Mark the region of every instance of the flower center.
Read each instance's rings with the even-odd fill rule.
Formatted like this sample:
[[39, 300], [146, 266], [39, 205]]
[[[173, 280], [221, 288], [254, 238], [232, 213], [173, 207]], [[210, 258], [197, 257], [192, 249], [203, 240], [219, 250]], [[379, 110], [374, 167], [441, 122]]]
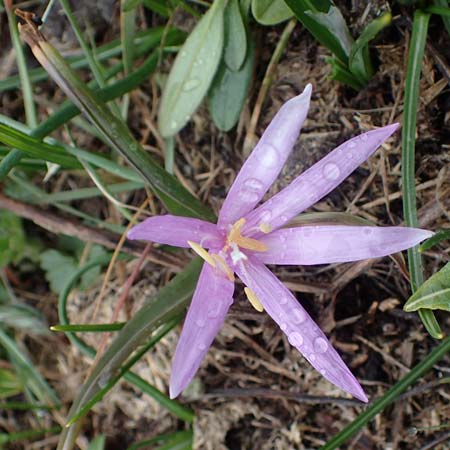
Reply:
[[[225, 250], [229, 246], [233, 247], [232, 244], [236, 244], [238, 247], [249, 250], [258, 252], [262, 252], [267, 251], [267, 245], [255, 239], [247, 237], [242, 236], [241, 231], [246, 222], [246, 218], [242, 218], [235, 222], [227, 236], [227, 244], [224, 248]], [[267, 227], [263, 227], [264, 223], [261, 227], [261, 231], [266, 232]]]

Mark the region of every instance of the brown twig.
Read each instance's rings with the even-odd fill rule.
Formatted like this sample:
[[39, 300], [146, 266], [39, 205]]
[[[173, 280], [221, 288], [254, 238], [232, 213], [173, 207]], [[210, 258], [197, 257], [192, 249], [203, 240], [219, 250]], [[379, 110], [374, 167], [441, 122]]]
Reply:
[[[8, 210], [19, 216], [32, 221], [39, 226], [48, 230], [53, 233], [66, 235], [75, 237], [85, 242], [91, 242], [99, 244], [109, 249], [115, 249], [120, 238], [119, 235], [107, 230], [102, 230], [87, 226], [73, 220], [23, 202], [9, 198], [0, 193], [0, 207]], [[148, 260], [179, 271], [183, 268], [184, 262], [179, 255], [172, 255], [154, 248], [148, 254]], [[145, 246], [141, 243], [127, 241], [122, 248], [123, 252], [135, 255], [140, 256]]]

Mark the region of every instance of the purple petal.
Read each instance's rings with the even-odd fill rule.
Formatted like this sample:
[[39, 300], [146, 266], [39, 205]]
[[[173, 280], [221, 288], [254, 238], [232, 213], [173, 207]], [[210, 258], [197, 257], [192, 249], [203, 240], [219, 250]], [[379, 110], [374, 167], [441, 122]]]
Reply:
[[188, 240], [198, 243], [205, 248], [218, 247], [224, 246], [224, 236], [220, 233], [215, 224], [203, 221], [198, 219], [168, 215], [161, 215], [148, 218], [139, 224], [130, 229], [127, 235], [128, 239], [135, 240], [143, 240], [180, 247], [189, 247]]
[[244, 283], [256, 294], [264, 308], [280, 327], [282, 331], [286, 334], [291, 345], [298, 349], [311, 364], [317, 370], [329, 381], [362, 401], [367, 402], [367, 397], [358, 382], [329, 342], [326, 337], [293, 295], [265, 266], [260, 263], [253, 261], [249, 258], [245, 263], [241, 263], [235, 270]]
[[219, 225], [224, 226], [234, 223], [254, 208], [254, 207], [262, 198], [276, 178], [284, 165], [298, 137], [302, 125], [306, 117], [309, 105], [312, 87], [308, 84], [302, 94], [286, 102], [277, 113], [267, 128], [256, 146], [242, 167], [227, 195], [219, 215]]
[[400, 125], [393, 124], [388, 126], [365, 133], [349, 140], [338, 147], [298, 177], [288, 186], [259, 207], [249, 213], [246, 217], [246, 223], [243, 232], [257, 228], [262, 223], [267, 223], [275, 229], [280, 227], [301, 212], [313, 205], [335, 188], [373, 153]]
[[308, 265], [355, 261], [370, 258], [380, 257], [401, 251], [414, 246], [433, 235], [430, 231], [420, 229], [403, 227], [385, 227], [327, 225], [323, 226], [305, 226], [294, 228], [279, 229], [259, 239], [268, 246], [268, 250], [254, 255], [265, 264], [285, 264]]
[[230, 281], [221, 274], [216, 274], [214, 270], [209, 264], [204, 263], [193, 298], [186, 317], [181, 335], [174, 355], [170, 381], [170, 398], [176, 398], [193, 378], [215, 337], [223, 323], [228, 310], [233, 301], [234, 283]]

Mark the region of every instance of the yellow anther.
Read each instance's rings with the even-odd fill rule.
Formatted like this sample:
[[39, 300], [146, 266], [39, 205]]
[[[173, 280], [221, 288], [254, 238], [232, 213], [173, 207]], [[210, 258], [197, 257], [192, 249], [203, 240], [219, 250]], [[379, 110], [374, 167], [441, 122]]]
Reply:
[[196, 253], [204, 260], [208, 263], [213, 267], [216, 267], [216, 263], [213, 257], [199, 244], [188, 240], [187, 242], [188, 244], [194, 251]]
[[223, 269], [227, 276], [230, 281], [234, 281], [234, 273], [227, 264], [225, 260], [219, 255], [214, 253], [209, 256], [212, 256], [213, 260], [218, 263], [221, 268]]
[[245, 286], [244, 291], [248, 299], [251, 304], [258, 312], [262, 312], [264, 309], [261, 303], [256, 295], [252, 290]]
[[261, 223], [259, 227], [259, 230], [264, 233], [266, 234], [272, 232], [273, 229], [271, 225], [267, 223]]
[[238, 247], [258, 252], [263, 252], [268, 250], [267, 245], [255, 239], [241, 236], [241, 230], [244, 225], [246, 221], [245, 218], [241, 218], [233, 225], [228, 235], [227, 240], [227, 244], [235, 243]]

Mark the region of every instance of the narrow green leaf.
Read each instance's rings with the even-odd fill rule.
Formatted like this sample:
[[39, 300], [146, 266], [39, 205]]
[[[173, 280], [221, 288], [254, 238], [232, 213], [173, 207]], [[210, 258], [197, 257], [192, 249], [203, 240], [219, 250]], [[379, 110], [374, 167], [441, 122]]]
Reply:
[[360, 36], [353, 44], [349, 57], [349, 67], [351, 72], [356, 76], [364, 80], [369, 80], [373, 74], [373, 69], [368, 50], [368, 43], [383, 29], [391, 23], [392, 17], [391, 12], [385, 12], [385, 13], [371, 21], [364, 29]]
[[179, 431], [169, 434], [161, 435], [132, 444], [127, 450], [137, 450], [142, 448], [146, 448], [153, 444], [167, 443], [169, 444], [177, 441], [186, 439], [192, 441], [193, 435], [192, 430], [186, 431]]
[[420, 245], [419, 250], [421, 252], [423, 252], [433, 247], [443, 241], [450, 240], [450, 230], [442, 230], [437, 232], [436, 232], [433, 236]]
[[39, 334], [48, 334], [48, 330], [43, 318], [37, 310], [28, 305], [17, 303], [13, 303], [15, 304], [0, 305], [0, 324], [13, 328], [20, 329], [30, 334], [38, 335]]
[[216, 0], [209, 9], [199, 21], [180, 50], [172, 67], [162, 95], [159, 113], [159, 128], [163, 137], [173, 136], [183, 127], [200, 104], [208, 90], [219, 64], [222, 55], [224, 36], [224, 9], [228, 0]]
[[[92, 399], [105, 383], [109, 381], [129, 357], [152, 333], [157, 327], [181, 314], [187, 305], [195, 288], [202, 261], [196, 258], [184, 271], [179, 274], [153, 298], [146, 301], [144, 305], [118, 334], [92, 369], [89, 377], [81, 388], [71, 407], [68, 417], [72, 417]], [[71, 449], [77, 433], [78, 422], [63, 431], [58, 446], [58, 450], [67, 450]], [[77, 281], [76, 277], [66, 287], [65, 292], [61, 293], [59, 306], [60, 322], [66, 324], [65, 302], [72, 287]], [[85, 352], [91, 353], [90, 348], [86, 348], [83, 342], [75, 341], [76, 336], [71, 333], [67, 333], [68, 337], [72, 341]]]
[[186, 189], [182, 185], [175, 177], [167, 173], [141, 146], [121, 119], [114, 115], [96, 93], [87, 87], [53, 46], [49, 44], [33, 24], [29, 23], [21, 28], [21, 34], [30, 46], [35, 56], [61, 88], [84, 113], [95, 126], [112, 149], [123, 155], [148, 183], [155, 193], [165, 204], [169, 211], [175, 214], [214, 219], [213, 213]]
[[7, 210], [0, 210], [0, 268], [4, 267], [13, 262], [19, 261], [22, 256], [25, 249], [25, 234], [20, 218]]
[[298, 19], [318, 41], [320, 43], [327, 48], [340, 60], [347, 66], [348, 62], [348, 58], [353, 44], [353, 40], [340, 11], [334, 6], [333, 2], [326, 0], [319, 1], [305, 0], [285, 0], [287, 4], [292, 10]]
[[51, 331], [74, 332], [102, 332], [117, 331], [123, 328], [126, 322], [120, 322], [122, 323], [100, 324], [81, 324], [59, 325], [55, 325], [50, 327]]
[[348, 448], [348, 446], [342, 446], [350, 437], [362, 429], [365, 425], [396, 400], [398, 396], [417, 381], [421, 377], [427, 373], [433, 366], [443, 358], [447, 356], [450, 350], [450, 337], [447, 337], [440, 345], [433, 349], [433, 351], [426, 356], [405, 376], [396, 383], [382, 396], [373, 402], [348, 425], [344, 428], [323, 446], [319, 450], [332, 450]]
[[409, 299], [404, 306], [404, 310], [408, 312], [415, 311], [421, 308], [424, 308], [434, 310], [438, 309], [443, 310], [450, 311], [450, 263], [447, 263], [443, 268], [433, 275], [421, 285], [413, 295]]
[[168, 6], [166, 1], [164, 0], [143, 0], [144, 4], [145, 7], [158, 14], [163, 17], [169, 17], [171, 12], [170, 8]]
[[245, 28], [239, 5], [238, 0], [229, 0], [227, 7], [225, 8], [224, 21], [224, 56], [223, 58], [228, 68], [233, 71], [238, 71], [244, 63], [247, 52], [247, 37]]
[[4, 368], [0, 368], [0, 399], [5, 399], [9, 397], [14, 396], [22, 392], [23, 388], [22, 384], [21, 384], [16, 375], [10, 370]]
[[87, 449], [88, 450], [103, 450], [105, 449], [105, 445], [106, 439], [105, 435], [98, 435], [100, 436], [96, 436], [90, 443]]
[[245, 102], [252, 77], [254, 62], [254, 43], [252, 39], [249, 39], [249, 46], [246, 58], [243, 65], [239, 71], [231, 71], [223, 61], [212, 84], [208, 97], [208, 108], [214, 122], [219, 129], [223, 131], [228, 131], [236, 125]]
[[285, 21], [291, 18], [294, 14], [284, 0], [252, 0], [251, 5], [252, 13], [256, 21], [263, 25], [275, 25]]
[[29, 359], [18, 347], [14, 340], [0, 328], [0, 344], [8, 352], [9, 356], [19, 373], [24, 385], [28, 387], [39, 400], [42, 403], [55, 405], [59, 405], [59, 400], [55, 393], [35, 368]]
[[[402, 178], [403, 208], [406, 226], [418, 227], [418, 221], [416, 199], [415, 174], [415, 150], [416, 128], [420, 78], [430, 16], [417, 9], [414, 15], [412, 35], [409, 48], [405, 84], [405, 93], [403, 117], [402, 146]], [[424, 280], [421, 254], [420, 254], [417, 246], [408, 250], [408, 261], [412, 292], [415, 292]], [[420, 309], [419, 314], [423, 323], [430, 335], [437, 339], [442, 339], [443, 334], [432, 310]]]
[[448, 0], [434, 0], [435, 7], [431, 6], [432, 7], [427, 8], [427, 11], [433, 13], [432, 11], [437, 8], [439, 12], [434, 12], [434, 13], [442, 15], [441, 16], [441, 18], [443, 22], [447, 32], [450, 37], [450, 5]]

